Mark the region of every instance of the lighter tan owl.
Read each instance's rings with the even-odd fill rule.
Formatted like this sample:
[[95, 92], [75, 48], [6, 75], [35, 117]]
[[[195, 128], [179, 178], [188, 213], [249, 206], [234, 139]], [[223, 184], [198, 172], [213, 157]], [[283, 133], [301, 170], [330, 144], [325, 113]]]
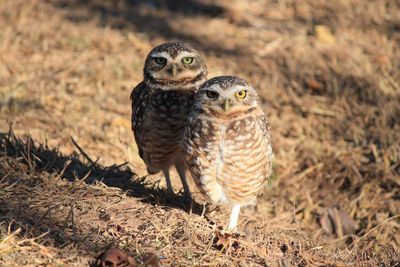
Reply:
[[195, 96], [194, 106], [187, 119], [182, 146], [185, 164], [189, 169], [197, 186], [202, 194], [211, 202], [228, 204], [232, 208], [229, 222], [226, 228], [229, 232], [236, 228], [241, 207], [254, 204], [258, 195], [263, 188], [271, 173], [272, 159], [273, 155], [271, 143], [271, 136], [269, 120], [260, 105], [259, 98], [254, 88], [249, 85], [245, 80], [232, 76], [221, 76], [209, 80], [202, 85]]

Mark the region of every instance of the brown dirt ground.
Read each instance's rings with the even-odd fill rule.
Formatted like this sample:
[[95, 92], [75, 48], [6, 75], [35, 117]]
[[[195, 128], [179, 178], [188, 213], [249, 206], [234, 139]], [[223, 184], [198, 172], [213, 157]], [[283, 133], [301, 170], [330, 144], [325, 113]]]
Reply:
[[[86, 266], [93, 263], [94, 257], [111, 245], [119, 247], [136, 258], [149, 251], [161, 256], [161, 265], [278, 266], [399, 266], [400, 252], [400, 2], [390, 0], [354, 0], [326, 1], [264, 0], [250, 1], [206, 0], [152, 1], [50, 0], [45, 1], [1, 0], [0, 9], [0, 266]], [[204, 54], [212, 76], [227, 74], [242, 76], [257, 88], [273, 126], [274, 174], [255, 212], [245, 210], [240, 219], [239, 234], [231, 238], [232, 245], [222, 250], [215, 242], [215, 229], [225, 223], [229, 212], [223, 207], [209, 208], [203, 213], [202, 205], [183, 203], [180, 194], [174, 199], [166, 199], [162, 176], [145, 177], [145, 168], [137, 154], [130, 128], [129, 90], [141, 80], [143, 60], [153, 46], [172, 39], [188, 40]], [[355, 234], [330, 234], [321, 228], [321, 219], [327, 210], [334, 207], [345, 212], [359, 225]], [[181, 188], [178, 180], [174, 180], [177, 191]]]

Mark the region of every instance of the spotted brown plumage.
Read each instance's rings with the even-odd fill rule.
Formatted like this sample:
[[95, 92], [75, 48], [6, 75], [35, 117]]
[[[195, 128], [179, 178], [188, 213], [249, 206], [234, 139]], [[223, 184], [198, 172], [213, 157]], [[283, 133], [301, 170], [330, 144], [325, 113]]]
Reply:
[[198, 52], [188, 44], [183, 42], [169, 42], [156, 47], [150, 51], [146, 59], [144, 69], [144, 80], [133, 89], [131, 94], [132, 112], [132, 128], [139, 151], [141, 157], [145, 163], [149, 174], [153, 174], [162, 171], [165, 175], [168, 193], [173, 191], [169, 175], [169, 169], [171, 165], [175, 165], [180, 176], [184, 188], [185, 194], [190, 195], [189, 189], [186, 181], [185, 170], [179, 145], [182, 138], [185, 120], [193, 103], [194, 94], [200, 84], [206, 80], [207, 70], [204, 61]]
[[227, 230], [233, 230], [237, 224], [240, 207], [248, 205], [255, 204], [257, 196], [263, 188], [271, 173], [272, 159], [271, 135], [269, 122], [259, 103], [259, 99], [255, 90], [242, 79], [232, 76], [220, 76], [212, 79], [203, 84], [195, 95], [194, 108], [190, 113], [186, 123], [182, 148], [185, 163], [188, 167], [197, 186], [203, 195], [211, 202], [216, 203], [220, 202], [229, 204], [232, 208], [231, 218], [227, 226]]

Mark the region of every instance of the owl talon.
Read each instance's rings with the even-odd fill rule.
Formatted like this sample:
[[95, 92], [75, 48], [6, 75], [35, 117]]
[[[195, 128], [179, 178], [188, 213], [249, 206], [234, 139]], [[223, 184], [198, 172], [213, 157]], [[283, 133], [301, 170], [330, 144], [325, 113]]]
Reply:
[[192, 198], [190, 190], [185, 190], [185, 188], [182, 188], [181, 191], [180, 191], [184, 199], [190, 201], [192, 200]]
[[176, 197], [175, 193], [172, 188], [167, 188], [166, 192], [165, 190], [165, 195], [164, 195], [166, 203], [167, 202], [174, 202]]
[[172, 197], [175, 196], [175, 192], [173, 191], [172, 187], [167, 187], [166, 193], [167, 195]]

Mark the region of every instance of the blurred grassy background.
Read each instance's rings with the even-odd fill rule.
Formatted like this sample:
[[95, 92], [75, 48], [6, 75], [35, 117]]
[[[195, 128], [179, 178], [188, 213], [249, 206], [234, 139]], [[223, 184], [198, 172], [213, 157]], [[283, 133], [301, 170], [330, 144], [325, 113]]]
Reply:
[[[309, 242], [327, 242], [343, 252], [345, 247], [354, 248], [356, 239], [365, 236], [356, 246], [357, 255], [322, 250], [316, 257], [320, 261], [349, 263], [365, 261], [395, 262], [400, 244], [400, 203], [400, 7], [399, 1], [352, 1], [237, 0], [233, 1], [185, 0], [118, 1], [82, 0], [48, 0], [44, 1], [2, 0], [0, 5], [0, 128], [2, 133], [6, 133], [11, 122], [16, 136], [28, 134], [38, 143], [59, 146], [60, 154], [75, 155], [76, 148], [71, 141], [70, 136], [99, 164], [108, 165], [129, 162], [129, 167], [140, 176], [145, 175], [145, 168], [137, 154], [130, 128], [130, 91], [142, 78], [143, 61], [152, 47], [168, 40], [188, 40], [205, 56], [211, 76], [233, 74], [247, 79], [258, 91], [272, 123], [274, 148], [276, 158], [273, 179], [261, 199], [257, 213], [249, 216], [260, 229], [274, 229], [277, 224], [303, 232]], [[335, 207], [343, 211], [359, 225], [352, 238], [322, 231], [324, 214]], [[217, 263], [237, 263], [232, 255], [219, 256]], [[6, 182], [11, 165], [3, 165], [0, 181]], [[3, 207], [4, 221], [10, 222], [15, 219], [9, 209]], [[10, 195], [0, 196], [4, 203]], [[165, 248], [164, 253], [177, 256]], [[294, 265], [295, 258], [286, 255]], [[66, 237], [65, 243], [74, 242]], [[202, 258], [197, 263], [208, 262]], [[147, 179], [157, 180], [158, 176]]]

